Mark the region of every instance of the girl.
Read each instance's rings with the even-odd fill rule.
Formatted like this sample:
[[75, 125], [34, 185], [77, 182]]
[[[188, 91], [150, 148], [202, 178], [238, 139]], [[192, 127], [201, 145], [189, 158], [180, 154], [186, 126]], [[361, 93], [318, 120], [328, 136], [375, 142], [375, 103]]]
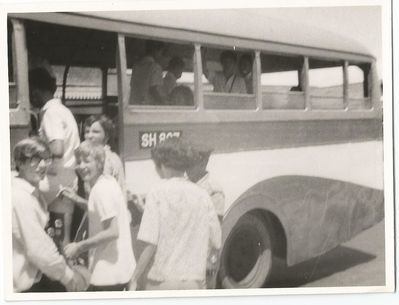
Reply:
[[[110, 144], [114, 139], [114, 131], [115, 129], [112, 120], [105, 115], [101, 115], [99, 116], [92, 116], [90, 120], [88, 118], [85, 122], [85, 138], [94, 146], [100, 146], [104, 147], [105, 153], [104, 174], [108, 174], [112, 176], [116, 179], [122, 190], [126, 199], [126, 185], [124, 172], [123, 165], [121, 160], [117, 154], [111, 150]], [[88, 129], [88, 133], [86, 133], [88, 126], [91, 121], [90, 129]]]

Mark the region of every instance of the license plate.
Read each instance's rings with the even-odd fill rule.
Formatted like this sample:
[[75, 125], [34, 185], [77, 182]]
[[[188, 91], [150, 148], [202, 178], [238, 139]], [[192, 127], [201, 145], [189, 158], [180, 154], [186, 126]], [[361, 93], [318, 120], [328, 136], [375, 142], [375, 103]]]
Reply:
[[139, 141], [140, 149], [146, 149], [154, 147], [159, 143], [169, 138], [174, 138], [172, 137], [178, 138], [182, 136], [182, 131], [146, 131], [144, 132], [139, 132]]

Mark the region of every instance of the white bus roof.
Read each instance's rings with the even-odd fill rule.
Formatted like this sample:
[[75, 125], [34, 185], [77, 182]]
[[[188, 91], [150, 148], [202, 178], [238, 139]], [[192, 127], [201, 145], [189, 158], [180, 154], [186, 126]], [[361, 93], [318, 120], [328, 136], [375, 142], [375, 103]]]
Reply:
[[280, 43], [347, 52], [366, 55], [370, 55], [370, 52], [362, 45], [346, 37], [327, 31], [316, 28], [272, 18], [268, 16], [260, 18], [262, 13], [257, 13], [253, 9], [235, 10], [190, 10], [168, 11], [143, 11], [109, 12], [98, 12], [82, 13], [86, 15], [116, 20], [170, 28], [181, 29], [197, 32], [264, 41], [278, 42]]
[[[70, 16], [76, 18], [70, 25], [97, 28], [112, 31], [116, 30], [126, 33], [132, 32], [120, 23], [150, 27], [154, 32], [131, 33], [156, 37], [157, 30], [170, 34], [172, 39], [173, 30], [185, 31], [194, 39], [196, 33], [214, 36], [223, 36], [239, 40], [250, 40], [260, 42], [268, 42], [293, 46], [348, 53], [374, 57], [363, 45], [347, 37], [317, 28], [294, 23], [265, 15], [263, 18], [262, 11], [252, 9], [226, 10], [185, 10], [117, 11], [95, 12], [47, 13], [10, 14], [18, 17], [37, 20], [48, 21], [65, 24]], [[115, 29], [115, 22], [119, 23], [119, 28]], [[95, 21], [101, 21], [95, 26]], [[64, 15], [65, 19], [60, 16]]]

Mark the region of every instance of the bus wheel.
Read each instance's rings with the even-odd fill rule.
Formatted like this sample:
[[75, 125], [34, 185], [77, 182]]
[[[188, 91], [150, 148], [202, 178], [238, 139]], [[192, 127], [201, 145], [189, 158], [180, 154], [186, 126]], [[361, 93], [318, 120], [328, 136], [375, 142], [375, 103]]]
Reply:
[[231, 232], [227, 239], [221, 255], [221, 259], [219, 277], [222, 288], [258, 288], [262, 287], [270, 275], [273, 263], [273, 258], [271, 238], [269, 231], [262, 217], [259, 215], [248, 213], [241, 217]]

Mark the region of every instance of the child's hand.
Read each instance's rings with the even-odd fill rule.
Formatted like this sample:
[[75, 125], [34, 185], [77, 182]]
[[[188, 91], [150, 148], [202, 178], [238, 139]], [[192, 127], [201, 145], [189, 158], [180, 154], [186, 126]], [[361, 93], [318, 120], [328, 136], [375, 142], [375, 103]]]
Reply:
[[143, 197], [137, 194], [135, 194], [131, 193], [128, 189], [127, 194], [127, 200], [129, 203], [133, 203], [136, 208], [141, 212], [145, 211], [144, 210], [144, 201]]
[[64, 251], [64, 255], [65, 253], [66, 258], [70, 259], [74, 259], [75, 258], [80, 254], [81, 254], [80, 244], [75, 242], [74, 242], [65, 246]]
[[71, 200], [72, 201], [77, 202], [78, 200], [78, 196], [74, 190], [72, 188], [68, 187], [64, 187], [60, 186], [60, 189], [57, 195], [58, 197], [63, 196]]

